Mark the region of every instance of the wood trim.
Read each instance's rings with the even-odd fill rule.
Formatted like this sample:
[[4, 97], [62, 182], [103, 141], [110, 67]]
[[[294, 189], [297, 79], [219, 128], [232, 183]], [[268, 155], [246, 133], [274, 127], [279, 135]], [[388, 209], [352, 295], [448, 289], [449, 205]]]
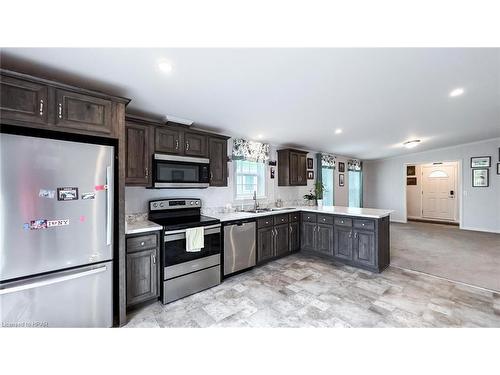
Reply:
[[132, 100], [130, 99], [120, 96], [110, 95], [102, 92], [73, 86], [50, 80], [43, 78], [36, 77], [28, 74], [0, 68], [0, 73], [8, 76], [38, 83], [42, 83], [54, 87], [85, 94], [122, 103], [126, 105]]

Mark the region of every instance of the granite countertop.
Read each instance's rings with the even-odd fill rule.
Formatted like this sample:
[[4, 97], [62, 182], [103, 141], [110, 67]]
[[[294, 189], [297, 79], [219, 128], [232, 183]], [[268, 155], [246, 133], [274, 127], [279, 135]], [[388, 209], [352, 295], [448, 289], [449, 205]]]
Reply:
[[241, 212], [219, 213], [210, 213], [210, 216], [217, 218], [222, 222], [236, 220], [260, 217], [271, 215], [276, 215], [300, 211], [330, 214], [343, 215], [367, 218], [375, 218], [377, 219], [388, 216], [395, 211], [391, 210], [365, 208], [354, 208], [339, 206], [324, 206], [320, 208], [316, 206], [299, 206], [284, 210], [268, 211], [260, 213]]
[[148, 220], [147, 219], [147, 214], [137, 214], [133, 215], [126, 215], [125, 233], [126, 235], [133, 234], [149, 232], [161, 230], [162, 226]]

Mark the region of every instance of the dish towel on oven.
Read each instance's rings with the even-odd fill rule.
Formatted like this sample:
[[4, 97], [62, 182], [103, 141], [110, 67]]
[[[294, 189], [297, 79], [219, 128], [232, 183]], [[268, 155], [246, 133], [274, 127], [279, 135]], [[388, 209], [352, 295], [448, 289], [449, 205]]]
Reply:
[[194, 228], [190, 228], [186, 229], [186, 252], [199, 252], [204, 246], [204, 227], [198, 227]]

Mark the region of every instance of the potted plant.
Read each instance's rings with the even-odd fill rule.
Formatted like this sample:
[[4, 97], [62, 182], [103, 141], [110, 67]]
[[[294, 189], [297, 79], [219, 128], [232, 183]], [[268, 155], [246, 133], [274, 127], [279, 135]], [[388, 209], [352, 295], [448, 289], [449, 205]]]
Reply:
[[320, 181], [316, 181], [314, 187], [317, 204], [319, 208], [323, 207], [323, 194], [325, 190], [325, 188], [324, 184]]
[[308, 202], [306, 203], [310, 206], [313, 206], [315, 201], [316, 197], [311, 190], [309, 193], [304, 195], [303, 198]]

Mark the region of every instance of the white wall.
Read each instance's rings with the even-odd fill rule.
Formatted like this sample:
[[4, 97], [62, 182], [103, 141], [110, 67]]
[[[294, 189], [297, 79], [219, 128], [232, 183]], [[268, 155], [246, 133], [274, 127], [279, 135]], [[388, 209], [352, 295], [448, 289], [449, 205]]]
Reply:
[[[348, 201], [349, 185], [347, 167], [347, 162], [348, 158], [341, 156], [336, 156], [336, 167], [334, 173], [334, 180], [335, 178], [334, 185], [335, 189], [334, 194], [334, 204], [337, 206], [348, 206], [349, 200]], [[344, 186], [342, 187], [339, 186], [339, 174], [344, 174]], [[339, 162], [344, 162], [345, 166], [345, 169], [343, 173], [339, 173]]]
[[[499, 156], [500, 138], [417, 153], [387, 159], [368, 161], [364, 162], [364, 207], [391, 209], [396, 211], [391, 215], [391, 220], [406, 222], [405, 188], [401, 181], [404, 181], [406, 173], [406, 164], [435, 162], [440, 161], [459, 161], [460, 168], [459, 175], [459, 183], [462, 196], [461, 219], [461, 228], [466, 229], [496, 232], [500, 233], [500, 175], [496, 175], [496, 165]], [[489, 172], [490, 184], [488, 188], [472, 188], [472, 177], [469, 159], [474, 156], [492, 156], [492, 165]]]
[[[221, 208], [230, 202], [234, 206], [244, 204], [252, 204], [253, 200], [241, 201], [234, 201], [233, 166], [232, 162], [228, 163], [229, 178], [227, 187], [210, 187], [206, 189], [148, 189], [141, 187], [125, 187], [125, 214], [142, 213], [148, 212], [147, 204], [149, 200], [155, 199], [175, 197], [185, 197], [202, 199], [202, 205], [206, 208]], [[295, 187], [278, 187], [278, 173], [277, 166], [275, 167], [275, 179], [270, 179], [270, 168], [272, 167], [267, 166], [267, 183], [266, 188], [267, 200], [259, 200], [260, 205], [274, 204], [276, 199], [281, 198], [285, 204], [297, 204], [298, 201], [302, 202], [304, 194], [308, 193], [314, 186], [314, 180], [308, 180], [307, 186]], [[270, 160], [277, 160], [276, 147], [272, 146], [270, 150]], [[315, 154], [310, 152], [306, 157], [314, 159], [314, 166], [315, 178], [317, 174], [317, 163], [315, 158]], [[228, 155], [232, 154], [232, 139], [228, 140]]]
[[[406, 196], [407, 212], [407, 216], [413, 218], [421, 218], [421, 194], [422, 196], [421, 189], [421, 184], [422, 180], [421, 175], [421, 165], [415, 165], [415, 176], [417, 179], [417, 185], [406, 185]], [[400, 182], [405, 184], [405, 181]]]

